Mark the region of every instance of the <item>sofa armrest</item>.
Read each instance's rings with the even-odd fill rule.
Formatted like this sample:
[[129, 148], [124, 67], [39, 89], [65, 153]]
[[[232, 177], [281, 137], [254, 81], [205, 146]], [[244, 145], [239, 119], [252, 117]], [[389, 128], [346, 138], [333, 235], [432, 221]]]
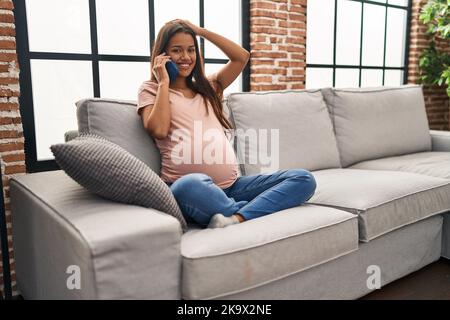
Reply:
[[25, 299], [180, 299], [181, 258], [180, 249], [182, 231], [179, 222], [173, 217], [155, 210], [142, 207], [117, 203], [95, 196], [77, 184], [63, 173], [57, 174], [53, 171], [30, 174], [12, 178], [10, 182], [10, 191], [17, 284]]
[[71, 130], [64, 133], [64, 141], [67, 142], [68, 142], [76, 138], [79, 134], [78, 130]]
[[446, 151], [450, 152], [450, 131], [444, 131], [430, 130], [430, 132], [432, 139], [432, 151]]

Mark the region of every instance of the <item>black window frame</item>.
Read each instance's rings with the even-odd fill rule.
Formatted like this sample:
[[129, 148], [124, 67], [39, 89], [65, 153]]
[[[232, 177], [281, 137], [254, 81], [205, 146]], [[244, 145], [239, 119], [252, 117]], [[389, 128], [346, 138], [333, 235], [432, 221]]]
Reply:
[[[58, 170], [60, 169], [55, 160], [37, 160], [36, 137], [34, 117], [34, 107], [33, 103], [30, 59], [92, 61], [92, 69], [93, 89], [94, 97], [100, 97], [99, 61], [104, 61], [127, 62], [148, 62], [151, 56], [140, 56], [99, 54], [97, 40], [96, 5], [96, 0], [89, 0], [90, 35], [91, 37], [91, 54], [65, 53], [37, 52], [29, 52], [28, 31], [26, 13], [25, 0], [13, 0], [16, 32], [16, 42], [20, 71], [19, 81], [20, 85], [20, 93], [19, 102], [25, 141], [25, 155], [26, 169], [28, 173], [35, 172]], [[242, 46], [250, 52], [250, 0], [241, 0], [242, 42]], [[155, 38], [155, 0], [148, 0], [149, 17], [150, 53], [152, 50]], [[250, 63], [248, 63], [242, 74], [242, 90], [245, 92], [250, 90]], [[199, 25], [204, 28], [204, 0], [199, 0]], [[229, 59], [217, 59], [205, 58], [203, 63], [218, 64], [226, 64]], [[200, 45], [203, 58], [204, 56], [204, 39], [200, 37]]]
[[[332, 86], [335, 87], [336, 83], [336, 69], [359, 69], [359, 87], [361, 87], [362, 69], [382, 70], [382, 84], [384, 87], [385, 81], [385, 70], [398, 70], [403, 71], [403, 84], [407, 84], [408, 80], [409, 54], [411, 26], [412, 0], [408, 0], [406, 7], [387, 3], [389, 0], [385, 0], [385, 3], [363, 0], [346, 0], [361, 3], [361, 28], [360, 41], [359, 64], [355, 65], [340, 65], [336, 64], [336, 49], [337, 27], [337, 20], [338, 0], [334, 0], [335, 4], [334, 9], [334, 24], [333, 47], [333, 64], [306, 64], [306, 68], [321, 68], [332, 69]], [[384, 24], [385, 28], [384, 33], [383, 64], [383, 66], [368, 66], [362, 64], [363, 37], [364, 15], [364, 4], [376, 5], [386, 7]], [[393, 8], [405, 10], [407, 15], [406, 20], [406, 26], [405, 49], [403, 67], [387, 67], [386, 62], [387, 17], [387, 16], [388, 8]]]

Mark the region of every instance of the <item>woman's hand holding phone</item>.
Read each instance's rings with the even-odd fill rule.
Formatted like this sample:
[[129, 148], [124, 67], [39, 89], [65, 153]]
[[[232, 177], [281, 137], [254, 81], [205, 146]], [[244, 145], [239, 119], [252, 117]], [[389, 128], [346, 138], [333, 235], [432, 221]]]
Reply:
[[171, 62], [170, 57], [171, 56], [164, 54], [166, 53], [162, 53], [155, 58], [155, 62], [153, 68], [153, 73], [155, 76], [158, 83], [165, 83], [169, 84], [170, 82], [169, 74], [166, 67], [166, 63]]
[[170, 82], [173, 83], [177, 77], [179, 73], [179, 70], [177, 66], [173, 61], [169, 60], [165, 65], [169, 76]]

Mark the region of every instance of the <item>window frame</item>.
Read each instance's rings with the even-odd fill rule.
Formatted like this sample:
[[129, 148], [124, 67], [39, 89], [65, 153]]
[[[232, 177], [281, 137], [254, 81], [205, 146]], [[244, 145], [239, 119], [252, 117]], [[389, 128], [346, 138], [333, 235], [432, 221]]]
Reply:
[[[98, 39], [96, 17], [96, 0], [89, 0], [89, 10], [91, 50], [91, 54], [73, 53], [30, 52], [29, 47], [25, 0], [13, 0], [16, 32], [16, 40], [17, 52], [20, 68], [19, 84], [21, 93], [19, 98], [19, 102], [25, 141], [24, 145], [26, 169], [28, 173], [46, 171], [59, 170], [60, 168], [54, 159], [50, 160], [37, 160], [36, 131], [34, 116], [34, 108], [32, 92], [31, 70], [30, 63], [31, 59], [90, 61], [92, 65], [93, 92], [95, 97], [100, 97], [99, 61], [128, 62], [150, 62], [150, 56], [113, 55], [110, 54], [98, 54]], [[250, 0], [241, 0], [242, 46], [250, 52]], [[149, 18], [150, 52], [152, 52], [155, 36], [155, 0], [148, 0]], [[250, 90], [250, 64], [249, 62], [242, 72], [242, 90], [245, 92]], [[204, 28], [204, 0], [199, 0], [199, 26]], [[226, 64], [228, 59], [205, 58], [203, 63], [218, 64]], [[205, 40], [200, 37], [200, 47], [203, 58], [205, 51]], [[68, 127], [67, 131], [72, 130]]]
[[[337, 28], [337, 14], [338, 0], [334, 0], [335, 5], [334, 8], [334, 19], [333, 52], [333, 64], [306, 64], [306, 68], [321, 68], [332, 69], [332, 86], [335, 87], [336, 83], [336, 69], [358, 69], [359, 73], [359, 87], [361, 87], [362, 75], [362, 69], [378, 70], [382, 70], [382, 87], [385, 83], [385, 70], [398, 70], [403, 71], [403, 84], [407, 84], [408, 80], [409, 55], [410, 43], [411, 23], [412, 11], [412, 0], [408, 0], [407, 5], [405, 6], [390, 4], [385, 0], [385, 3], [365, 0], [346, 0], [361, 3], [361, 30], [359, 42], [360, 46], [359, 59], [359, 65], [342, 65], [336, 64], [336, 50]], [[377, 5], [385, 7], [384, 34], [383, 62], [383, 66], [367, 66], [362, 64], [363, 37], [364, 38], [363, 32], [364, 22], [364, 4]], [[406, 11], [406, 25], [405, 48], [403, 64], [403, 67], [386, 67], [386, 48], [387, 34], [388, 8], [402, 9]], [[306, 83], [307, 81], [307, 72], [306, 74]]]

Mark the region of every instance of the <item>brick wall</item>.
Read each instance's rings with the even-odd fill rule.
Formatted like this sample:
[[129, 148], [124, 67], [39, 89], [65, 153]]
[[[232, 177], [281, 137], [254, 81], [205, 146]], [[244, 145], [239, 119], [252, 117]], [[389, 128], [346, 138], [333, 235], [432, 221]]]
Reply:
[[306, 47], [306, 0], [250, 0], [250, 22], [251, 72], [250, 91], [297, 89], [303, 89], [305, 85]]
[[[23, 131], [18, 102], [19, 92], [19, 69], [16, 51], [15, 30], [13, 10], [13, 3], [9, 0], [0, 0], [0, 151], [1, 171], [3, 179], [4, 193], [9, 245], [10, 252], [9, 253], [11, 265], [11, 274], [13, 281], [13, 291], [16, 291], [14, 264], [14, 259], [12, 250], [11, 217], [9, 199], [9, 179], [12, 174], [21, 173], [25, 173], [25, 163]], [[0, 287], [3, 291], [3, 265], [0, 269]]]
[[[426, 26], [421, 23], [419, 19], [420, 9], [426, 4], [427, 0], [413, 0], [413, 1], [410, 41], [408, 83], [418, 83], [418, 69], [419, 57], [423, 49], [428, 47], [430, 40], [430, 36], [426, 34]], [[427, 86], [424, 89], [424, 93], [429, 124], [431, 129], [440, 130], [450, 130], [449, 119], [449, 98], [446, 93], [444, 87], [432, 86], [433, 87]], [[438, 48], [447, 50], [449, 53], [450, 51], [449, 41], [438, 41]]]

